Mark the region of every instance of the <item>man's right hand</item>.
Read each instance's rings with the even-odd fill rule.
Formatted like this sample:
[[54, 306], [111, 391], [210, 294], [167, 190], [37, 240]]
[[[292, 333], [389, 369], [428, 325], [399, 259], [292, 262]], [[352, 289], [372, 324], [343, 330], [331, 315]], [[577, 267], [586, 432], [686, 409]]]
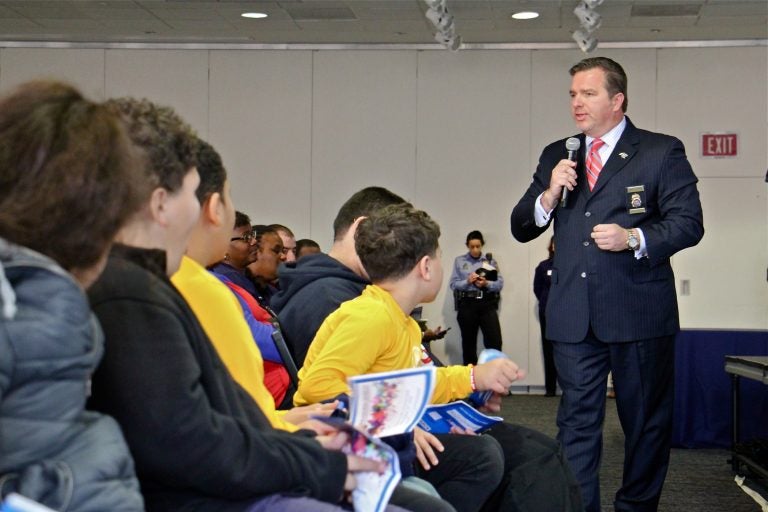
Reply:
[[562, 195], [563, 188], [567, 188], [570, 191], [574, 190], [577, 183], [577, 175], [575, 169], [577, 163], [567, 159], [563, 159], [552, 169], [549, 187], [541, 197], [542, 205], [548, 213], [552, 211], [556, 206]]
[[508, 395], [508, 389], [514, 381], [524, 378], [526, 372], [519, 368], [517, 364], [511, 360], [506, 358], [498, 358], [483, 364], [479, 364], [474, 367], [475, 386], [478, 391], [483, 391], [490, 390], [503, 395]]

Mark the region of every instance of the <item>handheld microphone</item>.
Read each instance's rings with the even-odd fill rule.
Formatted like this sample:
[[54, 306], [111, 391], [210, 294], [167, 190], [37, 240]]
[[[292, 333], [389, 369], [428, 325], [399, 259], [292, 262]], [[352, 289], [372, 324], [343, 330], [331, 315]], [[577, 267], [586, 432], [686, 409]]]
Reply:
[[[568, 152], [567, 159], [575, 162], [577, 159], [577, 153], [579, 149], [581, 144], [579, 139], [574, 137], [566, 139], [565, 146]], [[560, 203], [560, 207], [566, 207], [567, 205], [569, 191], [567, 187], [564, 187], [562, 191]]]

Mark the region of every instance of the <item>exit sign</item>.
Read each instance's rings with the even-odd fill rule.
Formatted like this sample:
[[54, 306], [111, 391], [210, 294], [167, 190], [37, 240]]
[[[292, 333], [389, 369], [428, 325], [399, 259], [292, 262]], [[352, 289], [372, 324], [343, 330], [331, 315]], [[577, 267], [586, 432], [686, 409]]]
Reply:
[[705, 133], [701, 135], [701, 153], [702, 157], [714, 157], [718, 158], [727, 157], [736, 157], [738, 153], [738, 133]]

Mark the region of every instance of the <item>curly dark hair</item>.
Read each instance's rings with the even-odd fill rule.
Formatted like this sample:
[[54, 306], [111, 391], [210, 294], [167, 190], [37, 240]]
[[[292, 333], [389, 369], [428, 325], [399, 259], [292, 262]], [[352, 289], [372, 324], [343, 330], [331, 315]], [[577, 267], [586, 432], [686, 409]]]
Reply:
[[120, 114], [127, 127], [128, 133], [133, 143], [145, 153], [147, 161], [145, 173], [153, 188], [160, 187], [174, 193], [181, 188], [183, 180], [191, 168], [197, 166], [197, 148], [198, 140], [192, 128], [186, 123], [169, 107], [159, 106], [146, 99], [120, 98], [106, 101], [107, 107]]
[[103, 105], [86, 100], [78, 90], [69, 85], [51, 81], [37, 81], [24, 84], [0, 101], [0, 236], [16, 244], [30, 248], [52, 258], [67, 270], [92, 268], [108, 250], [115, 235], [129, 217], [139, 209], [149, 193], [146, 181], [141, 178], [141, 157], [126, 135], [123, 125], [117, 116]]
[[417, 209], [407, 202], [384, 207], [372, 213], [358, 225], [355, 235], [355, 245], [356, 251], [370, 279], [374, 283], [405, 277], [422, 258], [427, 255], [434, 257], [439, 246], [438, 241], [440, 234], [439, 225], [425, 212]]

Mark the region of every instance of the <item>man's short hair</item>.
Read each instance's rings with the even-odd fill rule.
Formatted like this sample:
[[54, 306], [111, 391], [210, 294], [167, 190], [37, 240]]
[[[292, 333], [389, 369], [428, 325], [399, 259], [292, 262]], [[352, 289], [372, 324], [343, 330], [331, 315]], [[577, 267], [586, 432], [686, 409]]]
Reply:
[[15, 244], [27, 247], [50, 257], [67, 270], [90, 268], [102, 258], [118, 231], [129, 217], [137, 211], [146, 200], [149, 189], [140, 172], [141, 155], [131, 143], [118, 116], [100, 104], [87, 100], [72, 86], [57, 82], [37, 81], [24, 84], [0, 101], [0, 236]]
[[297, 255], [304, 247], [310, 247], [315, 248], [319, 250], [321, 249], [319, 244], [315, 241], [311, 239], [301, 239], [296, 241], [296, 249]]
[[360, 223], [355, 234], [355, 243], [356, 251], [371, 281], [375, 283], [405, 277], [425, 255], [435, 256], [438, 247], [440, 229], [438, 225], [426, 212], [416, 209], [410, 203], [401, 203], [384, 207], [372, 213]]
[[181, 119], [171, 108], [157, 105], [146, 99], [119, 98], [106, 101], [106, 105], [121, 116], [127, 127], [128, 134], [133, 143], [143, 151], [146, 156], [145, 175], [153, 187], [161, 187], [171, 192], [175, 192], [181, 188], [184, 179], [192, 167], [197, 166], [197, 138], [190, 126]]
[[368, 216], [377, 210], [389, 205], [407, 202], [403, 198], [385, 188], [376, 186], [367, 187], [353, 194], [341, 207], [333, 223], [334, 235], [334, 240], [338, 241], [344, 237], [351, 226], [357, 218], [364, 216]]
[[257, 244], [260, 244], [262, 238], [264, 234], [271, 233], [276, 234], [274, 235], [279, 236], [278, 231], [271, 226], [273, 225], [265, 225], [257, 224], [252, 226], [253, 232], [256, 239]]
[[628, 103], [627, 88], [628, 79], [624, 69], [616, 62], [606, 57], [594, 57], [592, 58], [585, 58], [570, 68], [569, 73], [572, 76], [579, 72], [586, 71], [590, 69], [599, 68], [605, 72], [605, 86], [611, 98], [620, 92], [624, 94], [624, 100], [622, 106], [622, 111], [626, 112]]
[[281, 232], [287, 235], [288, 237], [295, 238], [294, 234], [289, 228], [284, 225], [280, 224], [271, 224], [267, 226], [279, 234]]
[[224, 184], [227, 178], [227, 174], [220, 156], [212, 146], [203, 140], [197, 139], [197, 168], [200, 178], [200, 183], [196, 191], [196, 196], [202, 205], [209, 197], [215, 193], [223, 194]]

